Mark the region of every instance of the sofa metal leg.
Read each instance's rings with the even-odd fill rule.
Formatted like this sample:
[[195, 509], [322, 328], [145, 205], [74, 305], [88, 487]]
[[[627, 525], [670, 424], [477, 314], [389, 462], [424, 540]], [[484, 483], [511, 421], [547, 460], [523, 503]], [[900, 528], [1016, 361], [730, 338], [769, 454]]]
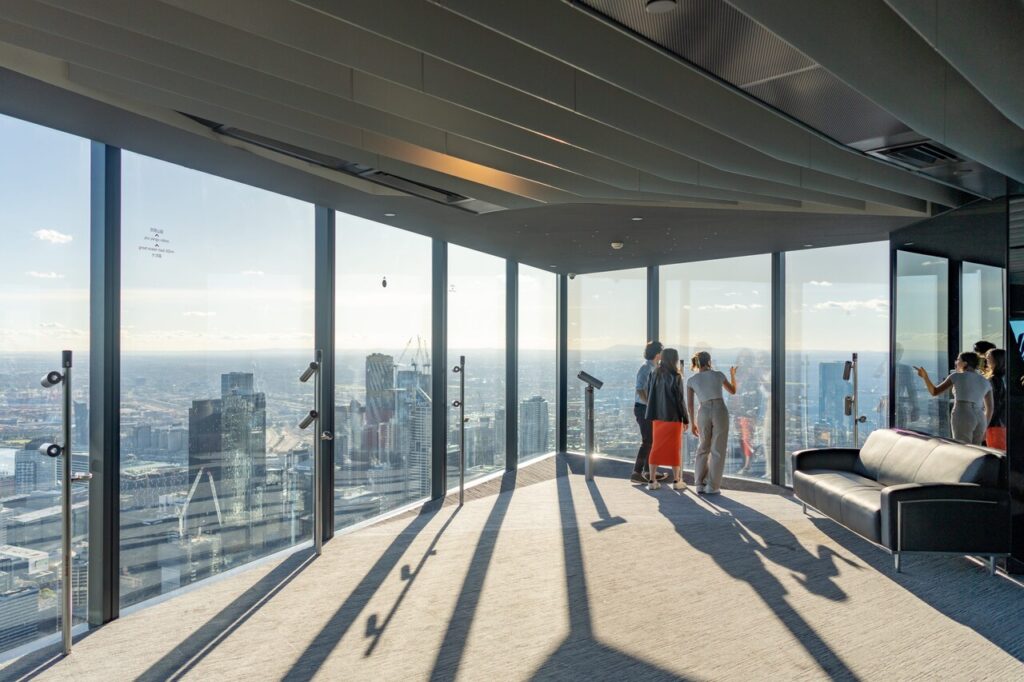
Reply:
[[994, 576], [996, 573], [996, 556], [993, 555], [988, 557], [988, 568], [990, 575]]
[[802, 503], [803, 510], [803, 514], [806, 515], [808, 515], [806, 503]]
[[895, 572], [900, 573], [901, 571], [900, 555], [898, 552], [893, 554]]

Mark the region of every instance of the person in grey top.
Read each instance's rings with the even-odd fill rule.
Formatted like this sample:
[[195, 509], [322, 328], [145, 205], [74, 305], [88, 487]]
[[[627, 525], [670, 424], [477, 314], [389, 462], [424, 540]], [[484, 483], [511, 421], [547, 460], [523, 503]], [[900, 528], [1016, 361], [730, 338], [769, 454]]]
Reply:
[[[658, 341], [651, 341], [646, 344], [643, 355], [644, 363], [637, 372], [635, 384], [635, 393], [634, 416], [639, 428], [641, 437], [641, 444], [637, 454], [632, 475], [630, 481], [636, 484], [648, 484], [648, 462], [653, 440], [653, 429], [651, 420], [646, 418], [648, 399], [648, 386], [649, 380], [659, 361], [664, 345]], [[659, 474], [659, 480], [665, 478], [668, 474]]]
[[938, 396], [951, 389], [954, 400], [951, 416], [951, 430], [953, 439], [961, 442], [979, 445], [983, 443], [986, 429], [993, 411], [992, 386], [986, 378], [977, 372], [980, 357], [974, 352], [962, 352], [957, 358], [954, 372], [949, 375], [938, 385], [933, 384], [926, 369], [922, 367], [915, 367], [918, 374], [924, 381], [927, 389], [933, 397]]
[[[724, 401], [723, 389], [734, 395], [737, 391], [736, 376], [737, 367], [731, 367], [729, 378], [712, 367], [710, 354], [706, 351], [699, 351], [692, 356], [691, 367], [694, 373], [687, 382], [687, 401], [689, 414], [694, 415], [693, 434], [699, 438], [694, 467], [695, 484], [698, 493], [718, 494], [724, 470], [729, 428], [729, 414]], [[696, 396], [698, 408], [694, 413], [694, 400]]]

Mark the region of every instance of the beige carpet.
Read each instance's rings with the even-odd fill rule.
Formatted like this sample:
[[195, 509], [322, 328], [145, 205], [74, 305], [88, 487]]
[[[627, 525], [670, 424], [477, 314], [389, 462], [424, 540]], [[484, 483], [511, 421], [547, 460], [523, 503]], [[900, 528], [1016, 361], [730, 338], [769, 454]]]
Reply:
[[0, 677], [81, 680], [159, 679], [496, 680], [823, 679], [1024, 679], [1024, 588], [1003, 577], [990, 577], [981, 566], [959, 557], [908, 557], [903, 575], [891, 573], [889, 556], [824, 519], [808, 519], [789, 497], [735, 489], [711, 499], [665, 489], [653, 493], [627, 484], [623, 464], [602, 462], [597, 479], [589, 485], [578, 472], [565, 475], [566, 459], [548, 460], [476, 491], [462, 509], [447, 504], [335, 538], [316, 561], [305, 552], [216, 582], [122, 618], [81, 638], [67, 660], [43, 651], [6, 665]]

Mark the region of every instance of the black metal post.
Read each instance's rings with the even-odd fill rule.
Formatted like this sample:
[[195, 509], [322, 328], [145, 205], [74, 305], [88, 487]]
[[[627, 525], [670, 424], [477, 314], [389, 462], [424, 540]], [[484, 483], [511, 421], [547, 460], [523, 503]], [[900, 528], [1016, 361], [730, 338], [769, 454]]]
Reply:
[[518, 349], [519, 345], [518, 332], [519, 293], [518, 270], [518, 262], [508, 259], [506, 263], [506, 422], [505, 445], [505, 467], [507, 471], [514, 471], [518, 466], [518, 427], [519, 408], [518, 385]]
[[[947, 320], [948, 368], [952, 369], [956, 357], [962, 350], [971, 350], [971, 347], [961, 348], [961, 289], [963, 260], [951, 258], [948, 261], [948, 299]], [[971, 345], [975, 340], [970, 340]]]
[[89, 518], [88, 619], [90, 624], [99, 625], [117, 618], [119, 614], [119, 552], [120, 388], [121, 154], [119, 149], [96, 142], [91, 142], [90, 280], [90, 362], [89, 469], [93, 476], [89, 483]]
[[335, 528], [334, 517], [334, 487], [335, 479], [334, 440], [321, 438], [323, 433], [333, 436], [335, 428], [335, 210], [318, 205], [315, 209], [315, 271], [314, 275], [315, 297], [314, 347], [322, 351], [319, 372], [319, 399], [320, 411], [317, 428], [312, 436], [320, 442], [320, 464], [322, 473], [320, 483], [320, 508], [322, 523], [321, 540], [325, 541], [333, 537]]
[[432, 500], [445, 497], [447, 486], [447, 423], [448, 409], [447, 390], [448, 372], [447, 349], [447, 314], [448, 260], [447, 243], [434, 238], [432, 250], [432, 442], [431, 493]]
[[889, 344], [887, 420], [890, 428], [901, 426], [896, 423], [896, 398], [897, 332], [897, 282], [898, 251], [890, 240], [889, 295]]
[[1006, 359], [1007, 363], [1007, 443], [1008, 485], [1011, 497], [1011, 555], [1006, 562], [1007, 573], [1024, 574], [1024, 418], [1024, 357], [1021, 353], [1024, 338], [1018, 339], [1009, 324], [1010, 320], [1018, 321], [1024, 318], [1024, 185], [1008, 181], [1008, 244], [1006, 282], [1007, 301], [1005, 308], [1007, 317], [1006, 332], [1008, 336]]
[[556, 362], [557, 384], [556, 412], [557, 416], [557, 452], [562, 453], [567, 451], [568, 352], [568, 276], [562, 273], [557, 279], [556, 289], [557, 341], [557, 358]]
[[648, 341], [660, 340], [660, 299], [659, 266], [648, 266], [647, 271], [647, 330], [646, 337]]
[[772, 323], [771, 350], [771, 482], [776, 485], [786, 485], [786, 467], [787, 455], [785, 447], [785, 391], [786, 385], [785, 346], [785, 253], [775, 251], [772, 255], [771, 292], [772, 301], [771, 316]]

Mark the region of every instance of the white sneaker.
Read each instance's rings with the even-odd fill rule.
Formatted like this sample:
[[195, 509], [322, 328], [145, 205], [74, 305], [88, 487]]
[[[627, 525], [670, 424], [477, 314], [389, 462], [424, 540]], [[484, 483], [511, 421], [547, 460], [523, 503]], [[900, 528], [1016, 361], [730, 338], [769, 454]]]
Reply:
[[717, 495], [721, 494], [721, 490], [713, 490], [709, 488], [711, 487], [707, 487], [706, 489], [705, 487], [705, 494], [710, 495]]
[[698, 484], [699, 485], [695, 485], [696, 492], [699, 494], [706, 494], [707, 490], [707, 489], [706, 485], [702, 485]]
[[657, 480], [653, 480], [647, 485], [648, 490], [656, 490], [660, 489], [661, 485]]
[[687, 490], [687, 485], [684, 480], [680, 479], [681, 480], [673, 482], [673, 488], [678, 491], [680, 490], [684, 491]]

